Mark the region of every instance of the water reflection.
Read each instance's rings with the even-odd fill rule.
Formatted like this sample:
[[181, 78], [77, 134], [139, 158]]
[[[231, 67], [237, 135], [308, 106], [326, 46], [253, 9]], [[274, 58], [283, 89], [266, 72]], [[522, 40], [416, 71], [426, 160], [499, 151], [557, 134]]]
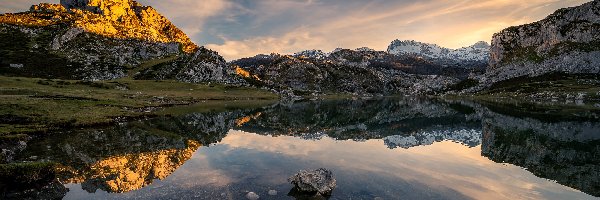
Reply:
[[[103, 199], [144, 198], [158, 199], [171, 198], [240, 199], [249, 191], [254, 191], [264, 199], [293, 198], [285, 195], [292, 189], [285, 179], [300, 169], [325, 167], [333, 169], [339, 184], [331, 199], [372, 199], [378, 197], [386, 199], [406, 198], [411, 199], [512, 199], [535, 198], [583, 199], [594, 198], [576, 190], [600, 197], [600, 122], [594, 117], [566, 118], [552, 121], [538, 110], [531, 117], [523, 116], [523, 111], [514, 112], [504, 107], [500, 113], [497, 108], [471, 102], [434, 100], [417, 98], [384, 98], [365, 100], [308, 101], [292, 103], [281, 103], [262, 108], [187, 114], [174, 117], [164, 117], [125, 123], [115, 126], [90, 130], [74, 130], [30, 142], [25, 150], [14, 158], [18, 161], [51, 161], [59, 163], [57, 179], [49, 179], [45, 185], [11, 190], [4, 197], [42, 197], [51, 193], [68, 199], [93, 198]], [[266, 193], [271, 189], [279, 190], [279, 196], [270, 196]], [[69, 192], [59, 190], [63, 183], [69, 188]]]
[[600, 123], [585, 121], [567, 121], [548, 123], [533, 119], [524, 119], [511, 117], [493, 113], [488, 113], [489, 117], [484, 120], [482, 154], [495, 162], [502, 162], [509, 163], [526, 168], [537, 176], [554, 180], [561, 184], [581, 190], [595, 196], [600, 196]]

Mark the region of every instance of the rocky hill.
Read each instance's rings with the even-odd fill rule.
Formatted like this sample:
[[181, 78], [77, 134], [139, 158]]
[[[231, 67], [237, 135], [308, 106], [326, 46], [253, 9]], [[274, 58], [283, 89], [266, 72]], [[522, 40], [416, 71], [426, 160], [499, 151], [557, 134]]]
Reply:
[[274, 54], [268, 55], [258, 55], [254, 57], [241, 59], [231, 62], [233, 66], [237, 68], [239, 74], [245, 76], [248, 81], [256, 85], [262, 86], [293, 95], [305, 95], [327, 93], [345, 93], [359, 95], [419, 94], [434, 94], [443, 91], [449, 86], [457, 82], [468, 74], [468, 70], [444, 67], [415, 57], [407, 56], [398, 56], [366, 48], [362, 48], [357, 50], [341, 49], [326, 54], [318, 50], [311, 50], [298, 53], [294, 56]]
[[473, 45], [456, 49], [451, 49], [439, 46], [440, 45], [419, 42], [412, 40], [407, 40], [403, 41], [399, 40], [394, 40], [388, 47], [387, 52], [395, 55], [416, 56], [430, 61], [437, 64], [447, 66], [467, 68], [484, 69], [487, 65], [489, 58], [489, 52], [490, 46], [488, 43], [481, 41]]
[[520, 77], [535, 77], [553, 73], [558, 74], [600, 74], [600, 1], [596, 0], [577, 7], [560, 9], [543, 20], [529, 24], [507, 28], [493, 36], [490, 61], [486, 75], [479, 78], [482, 83], [478, 89], [488, 87], [496, 83]]
[[[223, 59], [215, 52], [197, 46], [180, 30], [152, 7], [144, 6], [132, 0], [61, 0], [61, 4], [41, 4], [32, 6], [28, 12], [0, 15], [0, 74], [7, 75], [50, 78], [103, 80], [134, 76], [138, 72], [146, 70], [159, 64], [166, 69], [156, 69], [160, 71], [170, 71], [171, 76], [139, 76], [152, 79], [173, 78], [188, 82], [220, 81], [235, 71], [225, 69], [226, 65]], [[187, 64], [172, 67], [174, 62]]]

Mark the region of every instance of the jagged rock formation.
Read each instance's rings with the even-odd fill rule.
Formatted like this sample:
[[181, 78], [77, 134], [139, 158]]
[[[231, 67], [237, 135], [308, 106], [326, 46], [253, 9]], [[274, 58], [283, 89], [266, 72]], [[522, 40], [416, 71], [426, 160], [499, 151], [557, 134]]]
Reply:
[[44, 3], [32, 6], [30, 11], [20, 13], [0, 15], [0, 74], [6, 75], [51, 78], [98, 80], [104, 80], [135, 76], [141, 71], [151, 69], [162, 72], [154, 74], [156, 76], [138, 76], [147, 79], [174, 79], [187, 82], [202, 82], [206, 81], [225, 82], [233, 82], [235, 74], [233, 70], [229, 70], [223, 59], [215, 52], [197, 46], [180, 30], [154, 9], [131, 0], [62, 0], [60, 5]]
[[491, 51], [490, 65], [486, 74], [480, 78], [481, 84], [477, 90], [487, 87], [497, 82], [512, 79], [518, 77], [532, 77], [552, 73], [581, 74], [600, 74], [600, 33], [600, 1], [596, 0], [577, 7], [560, 9], [543, 20], [529, 24], [507, 28], [493, 36]]
[[451, 49], [439, 46], [440, 45], [419, 42], [412, 40], [407, 40], [403, 41], [395, 40], [388, 46], [387, 52], [394, 55], [413, 56], [419, 57], [441, 65], [453, 67], [465, 68], [481, 70], [486, 67], [489, 59], [490, 46], [487, 42], [481, 41], [470, 46], [457, 49]]
[[355, 50], [341, 49], [325, 55], [322, 51], [307, 51], [298, 53], [294, 56], [274, 54], [268, 55], [258, 55], [254, 57], [241, 59], [230, 63], [240, 69], [238, 73], [246, 77], [248, 82], [293, 95], [304, 95], [324, 93], [347, 93], [357, 95], [397, 94], [434, 94], [445, 90], [448, 86], [458, 82], [459, 78], [464, 77], [468, 72], [461, 70], [450, 69], [411, 57], [398, 57], [385, 52], [366, 49]]
[[192, 55], [180, 57], [170, 62], [161, 63], [148, 68], [142, 69], [139, 73], [134, 74], [134, 78], [139, 79], [151, 79], [162, 80], [167, 79], [176, 80], [193, 83], [208, 82], [212, 81], [222, 83], [230, 84], [247, 85], [242, 76], [238, 76], [235, 68], [228, 65], [224, 59], [215, 52], [201, 46], [198, 51]]

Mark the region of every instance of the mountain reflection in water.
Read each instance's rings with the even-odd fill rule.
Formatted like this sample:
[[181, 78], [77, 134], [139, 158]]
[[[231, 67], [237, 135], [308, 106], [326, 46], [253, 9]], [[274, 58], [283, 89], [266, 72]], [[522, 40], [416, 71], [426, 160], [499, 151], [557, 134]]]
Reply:
[[[246, 191], [254, 191], [264, 199], [294, 198], [286, 195], [292, 186], [285, 180], [299, 170], [325, 167], [332, 170], [339, 184], [330, 199], [372, 199], [379, 197], [386, 199], [522, 199], [526, 198], [575, 199], [591, 199], [600, 194], [600, 123], [594, 110], [581, 113], [573, 121], [567, 116], [556, 118], [557, 113], [537, 110], [530, 116], [523, 116], [524, 110], [513, 110], [461, 101], [448, 101], [413, 98], [384, 98], [367, 100], [304, 101], [293, 103], [279, 103], [265, 108], [229, 110], [221, 112], [195, 113], [130, 122], [106, 128], [68, 131], [45, 138], [29, 142], [26, 149], [15, 157], [16, 162], [32, 159], [59, 162], [57, 179], [47, 180], [47, 185], [25, 186], [10, 190], [6, 197], [20, 198], [63, 197], [67, 199], [188, 198], [213, 199], [243, 199]], [[271, 189], [279, 191], [278, 196], [270, 196], [266, 193]]]

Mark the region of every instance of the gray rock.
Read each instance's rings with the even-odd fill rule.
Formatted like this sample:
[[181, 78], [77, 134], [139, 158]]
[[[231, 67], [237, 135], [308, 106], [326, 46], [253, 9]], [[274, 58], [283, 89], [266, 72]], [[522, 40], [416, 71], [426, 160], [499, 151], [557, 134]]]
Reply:
[[[309, 95], [317, 95], [327, 92], [343, 93], [356, 96], [392, 95], [397, 94], [436, 94], [459, 82], [457, 77], [446, 75], [445, 67], [427, 62], [411, 57], [400, 57], [381, 51], [359, 51], [344, 49], [325, 55], [314, 55], [319, 51], [300, 52], [294, 56], [274, 54], [268, 55], [259, 55], [249, 58], [245, 58], [230, 62], [230, 65], [246, 71], [248, 75], [247, 79], [249, 84], [274, 90], [286, 100]], [[394, 66], [409, 66], [403, 69]]]
[[324, 168], [322, 168], [312, 171], [308, 171], [302, 170], [298, 173], [288, 179], [291, 183], [295, 185], [295, 190], [296, 188], [299, 192], [312, 193], [316, 193], [322, 195], [330, 195], [336, 186], [336, 181], [333, 177], [332, 172]]
[[507, 28], [494, 35], [491, 46], [489, 66], [485, 74], [477, 77], [480, 85], [465, 92], [476, 92], [489, 87], [498, 82], [520, 77], [533, 77], [552, 73], [575, 74], [592, 74], [600, 72], [600, 35], [596, 34], [600, 31], [600, 1], [591, 1], [580, 6], [561, 9], [540, 21], [524, 25]]
[[279, 193], [275, 190], [269, 190], [268, 193], [269, 195], [274, 196], [278, 194]]
[[259, 195], [255, 194], [257, 193], [252, 192], [248, 192], [246, 195], [246, 198], [250, 200], [256, 200], [260, 198]]

